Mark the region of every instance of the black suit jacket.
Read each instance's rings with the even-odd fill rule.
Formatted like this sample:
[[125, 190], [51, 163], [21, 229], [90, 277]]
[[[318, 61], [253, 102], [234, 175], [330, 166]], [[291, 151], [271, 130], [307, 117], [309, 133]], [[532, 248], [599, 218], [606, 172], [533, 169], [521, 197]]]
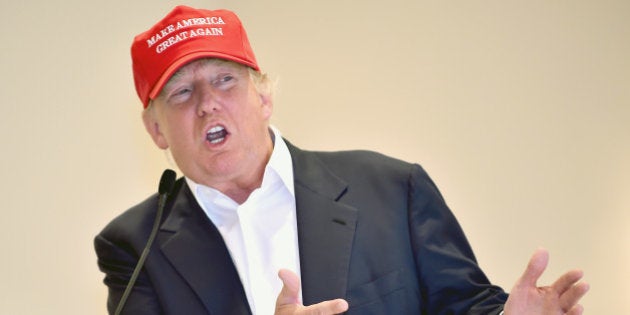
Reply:
[[[368, 151], [330, 152], [312, 152], [300, 150], [287, 142], [293, 160], [300, 260], [304, 304], [308, 305], [329, 299], [344, 298], [350, 303], [348, 314], [499, 314], [507, 297], [501, 288], [491, 285], [479, 267], [462, 230], [432, 181], [421, 167]], [[123, 312], [127, 314], [251, 314], [245, 293], [221, 235], [197, 203], [184, 180], [180, 179], [167, 203], [160, 229], [144, 268]], [[109, 288], [108, 309], [113, 313], [149, 235], [157, 206], [157, 199], [154, 195], [113, 220], [95, 239], [99, 267], [106, 275], [104, 281]]]

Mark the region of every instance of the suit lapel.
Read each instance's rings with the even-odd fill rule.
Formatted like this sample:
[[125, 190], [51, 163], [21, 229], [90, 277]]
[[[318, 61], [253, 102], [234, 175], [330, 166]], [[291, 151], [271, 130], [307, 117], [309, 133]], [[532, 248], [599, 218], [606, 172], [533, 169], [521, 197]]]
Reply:
[[195, 200], [190, 190], [182, 179], [181, 187], [175, 195], [171, 210], [164, 222], [158, 235], [158, 240], [161, 250], [177, 271], [189, 284], [205, 305], [210, 314], [251, 314], [243, 288], [226, 246], [219, 232], [207, 217]]
[[[357, 209], [343, 203], [342, 198], [347, 188], [347, 184], [328, 170], [314, 154], [296, 148], [287, 141], [293, 162], [302, 289], [304, 304], [308, 305], [326, 300], [345, 297], [352, 245], [357, 219]], [[161, 251], [204, 303], [210, 314], [251, 314], [245, 293], [226, 246], [218, 230], [210, 221], [197, 203], [185, 182], [180, 179], [179, 187], [173, 195], [171, 203], [157, 238]]]
[[300, 264], [304, 304], [308, 305], [326, 300], [345, 297], [346, 291], [350, 257], [357, 218], [357, 209], [343, 203], [342, 198], [347, 189], [347, 184], [328, 170], [314, 154], [296, 148], [287, 141], [293, 162], [297, 215], [298, 237], [300, 256]]

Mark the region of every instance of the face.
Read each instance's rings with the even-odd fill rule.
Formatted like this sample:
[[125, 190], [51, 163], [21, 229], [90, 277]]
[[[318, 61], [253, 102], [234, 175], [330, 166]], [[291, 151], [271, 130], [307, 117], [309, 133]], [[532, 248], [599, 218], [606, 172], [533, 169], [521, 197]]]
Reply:
[[212, 61], [207, 59], [194, 61], [184, 66], [173, 76], [143, 115], [145, 126], [157, 146], [163, 149], [169, 148], [178, 166], [185, 175], [194, 181], [221, 190], [229, 185], [244, 186], [253, 185], [259, 187], [265, 166], [272, 151], [272, 144], [268, 129], [269, 120], [272, 113], [272, 105], [270, 97], [257, 92], [247, 68], [238, 64]]

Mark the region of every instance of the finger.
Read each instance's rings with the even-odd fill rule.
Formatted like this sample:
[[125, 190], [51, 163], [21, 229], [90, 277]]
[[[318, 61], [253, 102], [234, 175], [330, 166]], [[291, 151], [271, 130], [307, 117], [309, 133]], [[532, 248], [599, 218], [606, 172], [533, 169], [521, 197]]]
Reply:
[[548, 252], [545, 249], [539, 248], [534, 253], [530, 259], [526, 269], [518, 282], [522, 285], [525, 285], [533, 287], [536, 287], [537, 280], [538, 280], [544, 271], [547, 265], [549, 258]]
[[311, 305], [305, 308], [303, 314], [308, 315], [325, 315], [338, 314], [344, 312], [348, 310], [348, 304], [345, 300], [341, 299], [336, 299], [327, 301], [326, 301]]
[[279, 295], [276, 302], [276, 307], [287, 304], [296, 304], [300, 303], [299, 299], [300, 283], [299, 277], [293, 272], [289, 270], [285, 269], [281, 269], [278, 274], [279, 278], [283, 281], [283, 286]]
[[580, 270], [573, 270], [566, 273], [556, 280], [552, 285], [553, 289], [555, 289], [560, 295], [573, 286], [578, 281], [583, 277], [583, 272]]
[[570, 288], [563, 294], [560, 297], [560, 304], [562, 309], [569, 310], [580, 304], [577, 304], [582, 297], [587, 293], [590, 287], [587, 283], [578, 283]]
[[583, 308], [580, 304], [576, 305], [568, 311], [565, 315], [581, 315], [583, 312]]

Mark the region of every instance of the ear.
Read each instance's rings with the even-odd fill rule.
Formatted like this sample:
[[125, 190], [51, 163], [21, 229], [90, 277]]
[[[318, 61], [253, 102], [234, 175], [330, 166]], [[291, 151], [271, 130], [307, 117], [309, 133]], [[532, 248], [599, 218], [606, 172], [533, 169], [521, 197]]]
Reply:
[[142, 116], [143, 122], [147, 131], [152, 138], [154, 142], [159, 148], [164, 150], [169, 147], [168, 143], [164, 135], [160, 129], [160, 125], [158, 120], [156, 116], [157, 116], [155, 108], [148, 108], [143, 111]]
[[260, 93], [259, 95], [261, 102], [262, 110], [265, 119], [268, 120], [271, 118], [273, 111], [273, 101], [270, 95], [265, 95], [267, 94]]

